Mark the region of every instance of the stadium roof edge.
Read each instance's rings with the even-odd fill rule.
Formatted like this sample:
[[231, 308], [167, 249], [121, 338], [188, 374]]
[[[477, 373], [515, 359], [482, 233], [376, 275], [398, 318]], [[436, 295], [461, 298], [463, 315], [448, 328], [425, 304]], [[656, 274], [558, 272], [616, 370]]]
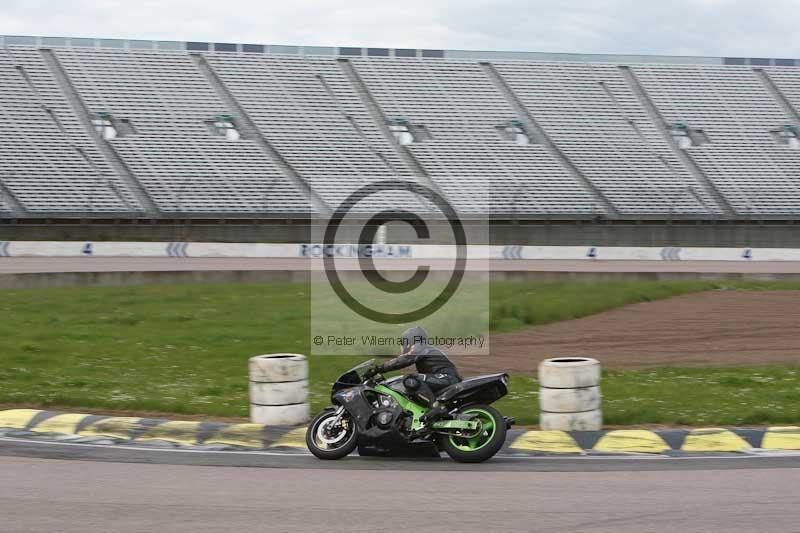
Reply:
[[21, 45], [55, 47], [74, 47], [202, 51], [297, 55], [356, 57], [389, 57], [408, 58], [539, 61], [578, 62], [686, 64], [777, 66], [800, 66], [800, 59], [791, 58], [678, 56], [635, 54], [596, 54], [502, 51], [488, 51], [398, 48], [269, 45], [231, 43], [227, 42], [139, 40], [99, 38], [8, 35], [0, 37], [0, 45]]

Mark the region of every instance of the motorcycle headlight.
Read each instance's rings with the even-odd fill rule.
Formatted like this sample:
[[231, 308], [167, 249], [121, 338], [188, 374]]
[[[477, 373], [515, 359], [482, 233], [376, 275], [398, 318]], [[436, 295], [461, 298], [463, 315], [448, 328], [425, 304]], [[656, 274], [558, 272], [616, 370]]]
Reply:
[[336, 393], [334, 396], [336, 398], [340, 401], [344, 403], [348, 402], [354, 398], [358, 393], [358, 391], [353, 389], [346, 389]]

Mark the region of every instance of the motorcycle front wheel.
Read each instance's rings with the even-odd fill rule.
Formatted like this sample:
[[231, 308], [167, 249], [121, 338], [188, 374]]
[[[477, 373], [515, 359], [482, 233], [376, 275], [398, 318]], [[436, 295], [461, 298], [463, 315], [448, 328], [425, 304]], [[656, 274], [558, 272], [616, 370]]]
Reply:
[[506, 438], [507, 426], [504, 418], [499, 411], [489, 405], [472, 405], [459, 411], [458, 415], [471, 415], [471, 420], [476, 420], [480, 423], [478, 431], [462, 435], [444, 435], [440, 442], [447, 454], [456, 461], [467, 463], [475, 463], [484, 461], [494, 456], [502, 447]]
[[306, 434], [306, 444], [311, 453], [320, 459], [331, 460], [339, 459], [348, 455], [356, 448], [358, 433], [356, 426], [349, 414], [345, 411], [340, 414], [333, 410], [326, 410], [315, 417], [309, 425]]

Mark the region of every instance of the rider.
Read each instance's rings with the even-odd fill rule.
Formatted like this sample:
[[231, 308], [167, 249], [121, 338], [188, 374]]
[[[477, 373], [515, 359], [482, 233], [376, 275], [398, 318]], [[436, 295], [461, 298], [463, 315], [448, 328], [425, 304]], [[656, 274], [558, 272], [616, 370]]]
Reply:
[[421, 418], [424, 423], [431, 423], [446, 413], [445, 407], [435, 401], [435, 392], [461, 381], [461, 377], [455, 366], [445, 353], [427, 343], [428, 336], [426, 331], [420, 326], [415, 326], [406, 330], [401, 336], [401, 355], [373, 368], [370, 375], [398, 370], [415, 364], [417, 373], [406, 376], [403, 381], [404, 387], [412, 399], [426, 406], [432, 408]]

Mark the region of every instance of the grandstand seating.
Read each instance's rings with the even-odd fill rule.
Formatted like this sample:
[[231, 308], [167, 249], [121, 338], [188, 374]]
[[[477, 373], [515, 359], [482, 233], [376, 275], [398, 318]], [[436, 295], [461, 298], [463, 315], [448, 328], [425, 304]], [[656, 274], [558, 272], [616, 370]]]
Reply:
[[[360, 120], [357, 126], [347, 118], [350, 114], [339, 108], [339, 103], [354, 99], [353, 89], [341, 91], [342, 83], [336, 64], [329, 60], [325, 70], [301, 58], [289, 58], [278, 56], [232, 57], [228, 55], [210, 55], [208, 61], [223, 83], [269, 142], [330, 206], [338, 206], [352, 192], [375, 181], [393, 179], [397, 174], [408, 176], [385, 139], [382, 144], [364, 119]], [[335, 98], [325, 90], [328, 83], [341, 88]], [[374, 134], [369, 137], [360, 134], [359, 130]]]
[[[117, 212], [140, 208], [98, 152], [53, 78], [48, 73], [41, 57], [35, 49], [0, 49], [0, 158], [0, 177], [5, 190], [13, 195], [30, 212], [84, 212], [91, 213]], [[26, 76], [35, 87], [35, 92], [26, 81]]]
[[106, 112], [130, 120], [138, 134], [111, 140], [134, 174], [148, 190], [162, 211], [183, 212], [260, 213], [308, 212], [308, 205], [296, 189], [282, 177], [275, 167], [249, 139], [233, 142], [210, 135], [205, 122], [216, 116], [230, 113], [202, 76], [187, 54], [140, 51], [65, 49], [58, 51], [58, 56], [70, 78], [89, 109]]
[[518, 145], [501, 138], [496, 129], [516, 117], [514, 112], [476, 62], [358, 59], [354, 62], [366, 86], [388, 118], [400, 118], [425, 126], [431, 136], [430, 140], [409, 147], [426, 171], [455, 203], [462, 206], [473, 204], [489, 208], [494, 212], [598, 214], [604, 212], [594, 199], [542, 146], [534, 144]]
[[[742, 214], [751, 215], [797, 212], [800, 201], [800, 151], [788, 149], [777, 144], [769, 132], [791, 121], [751, 69], [729, 66], [680, 67], [670, 66], [649, 67], [637, 66], [634, 70], [667, 122], [680, 122], [701, 126], [709, 137], [710, 143], [688, 149], [702, 169]], [[796, 68], [792, 68], [791, 79], [800, 79]]]
[[513, 63], [499, 63], [496, 70], [509, 81], [510, 86], [553, 140], [598, 188], [603, 191], [620, 212], [644, 215], [656, 213], [708, 213], [709, 207], [699, 202], [688, 190], [700, 187], [677, 159], [667, 142], [659, 133], [626, 84], [616, 65], [591, 64]]
[[[517, 60], [429, 53], [410, 58], [381, 52], [375, 57], [345, 53], [322, 55], [286, 53], [211, 51], [178, 43], [169, 50], [123, 46], [106, 47], [26, 44], [6, 39], [0, 49], [0, 214], [17, 217], [77, 216], [88, 217], [126, 216], [291, 217], [337, 207], [348, 194], [369, 183], [398, 177], [436, 188], [463, 214], [501, 218], [584, 218], [598, 216], [629, 219], [706, 218], [797, 218], [800, 213], [800, 148], [780, 141], [778, 132], [800, 128], [800, 68], [775, 61], [769, 64], [731, 65], [731, 61], [613, 61]], [[102, 115], [113, 121], [120, 135], [106, 140], [91, 121]], [[677, 126], [693, 133], [691, 146], [678, 148], [671, 134]], [[391, 129], [399, 124], [408, 128], [411, 144], [397, 142]], [[231, 139], [215, 129], [221, 120], [238, 131]], [[397, 208], [409, 199], [403, 196], [385, 196], [383, 202]]]

